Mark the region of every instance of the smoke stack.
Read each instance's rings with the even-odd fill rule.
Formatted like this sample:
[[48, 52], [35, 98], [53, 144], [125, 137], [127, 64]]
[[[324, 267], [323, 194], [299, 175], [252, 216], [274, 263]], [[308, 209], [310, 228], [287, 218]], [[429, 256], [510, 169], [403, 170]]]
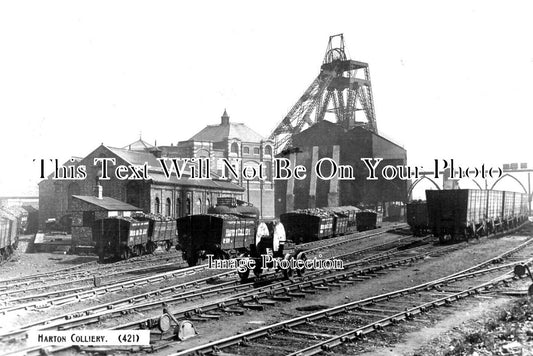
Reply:
[[99, 184], [98, 184], [95, 189], [95, 195], [98, 199], [102, 199], [103, 197], [103, 187]]

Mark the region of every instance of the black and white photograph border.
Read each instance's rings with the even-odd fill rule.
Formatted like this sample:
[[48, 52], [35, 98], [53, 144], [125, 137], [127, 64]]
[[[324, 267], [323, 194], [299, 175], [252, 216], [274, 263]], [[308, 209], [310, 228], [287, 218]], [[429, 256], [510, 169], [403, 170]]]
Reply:
[[531, 2], [475, 1], [228, 1], [6, 1], [0, 3], [0, 115], [2, 123], [0, 189], [0, 355], [418, 355], [533, 355], [533, 296], [532, 156], [531, 137], [533, 62]]

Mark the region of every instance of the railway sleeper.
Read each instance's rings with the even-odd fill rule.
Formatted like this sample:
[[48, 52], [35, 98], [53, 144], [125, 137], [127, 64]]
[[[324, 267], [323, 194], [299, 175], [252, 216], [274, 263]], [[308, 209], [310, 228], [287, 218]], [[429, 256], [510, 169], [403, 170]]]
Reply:
[[328, 281], [327, 286], [341, 288], [342, 286], [341, 284], [333, 282], [329, 282]]
[[245, 312], [245, 310], [241, 308], [228, 307], [221, 310], [225, 311], [223, 312], [236, 314], [243, 315]]
[[292, 298], [288, 296], [273, 296], [269, 298], [275, 301], [291, 302], [292, 300]]
[[242, 306], [249, 309], [261, 311], [264, 310], [264, 305], [260, 304], [252, 303], [243, 303]]
[[299, 338], [294, 336], [280, 335], [271, 335], [270, 338], [280, 340], [298, 343], [306, 343], [310, 340], [309, 339], [305, 338]]
[[306, 296], [306, 294], [304, 293], [292, 292], [288, 292], [287, 295], [291, 297], [301, 298], [305, 298]]
[[302, 289], [300, 290], [302, 293], [311, 294], [316, 294], [316, 290], [308, 289]]
[[353, 285], [356, 281], [352, 280], [340, 280], [342, 281], [338, 281], [338, 283], [343, 284], [349, 285]]
[[360, 317], [369, 318], [376, 318], [383, 319], [383, 318], [388, 316], [381, 313], [375, 313], [360, 311], [362, 312], [354, 311], [348, 311], [348, 314]]
[[335, 335], [322, 333], [319, 333], [307, 331], [293, 329], [291, 328], [292, 329], [287, 329], [286, 331], [292, 334], [296, 334], [299, 335], [312, 337], [317, 338], [324, 338], [329, 339], [335, 337]]
[[217, 320], [220, 319], [221, 315], [219, 314], [214, 313], [212, 314], [201, 314], [197, 317], [208, 319], [213, 319]]
[[309, 321], [308, 320], [307, 325], [317, 328], [322, 329], [333, 330], [337, 330], [341, 332], [342, 333], [344, 333], [348, 331], [346, 328], [334, 325], [329, 325], [329, 323], [318, 323], [311, 321]]
[[253, 348], [258, 348], [264, 350], [264, 349], [275, 350], [280, 351], [286, 353], [290, 353], [294, 351], [294, 349], [290, 349], [286, 347], [277, 346], [273, 345], [258, 343], [259, 342], [244, 341], [246, 342], [242, 342], [242, 346]]
[[259, 300], [258, 303], [261, 304], [266, 305], [273, 306], [277, 304], [276, 301], [267, 299], [262, 299], [264, 300]]
[[366, 312], [383, 313], [390, 313], [395, 314], [400, 312], [403, 310], [397, 310], [381, 308], [372, 308], [364, 307], [360, 307], [356, 309]]

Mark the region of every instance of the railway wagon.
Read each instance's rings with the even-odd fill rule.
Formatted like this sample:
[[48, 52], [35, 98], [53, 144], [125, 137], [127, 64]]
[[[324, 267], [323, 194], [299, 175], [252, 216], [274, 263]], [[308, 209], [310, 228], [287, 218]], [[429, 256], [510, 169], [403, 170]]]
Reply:
[[8, 259], [9, 257], [18, 246], [18, 222], [17, 217], [9, 212], [0, 209], [0, 262]]
[[442, 241], [467, 239], [509, 229], [517, 226], [527, 219], [527, 206], [522, 203], [522, 199], [527, 199], [527, 195], [513, 192], [469, 189], [458, 189], [456, 190], [427, 190], [426, 195], [430, 227], [434, 235]]
[[96, 220], [93, 224], [92, 229], [93, 237], [96, 242], [95, 249], [102, 262], [107, 254], [110, 254], [117, 258], [128, 259], [133, 254], [140, 256], [144, 253], [146, 245], [148, 241], [148, 233], [149, 221], [141, 221], [128, 217], [112, 217]]
[[171, 218], [159, 215], [140, 213], [135, 213], [132, 217], [139, 221], [144, 221], [148, 222], [148, 240], [145, 246], [146, 253], [153, 253], [159, 245], [167, 251], [169, 251], [171, 247], [177, 243], [177, 232], [176, 219]]
[[179, 244], [175, 248], [182, 251], [183, 259], [187, 261], [190, 266], [196, 265], [200, 259], [204, 259], [210, 254], [214, 255], [214, 259], [221, 259], [232, 258], [249, 252], [250, 246], [254, 244], [257, 223], [256, 219], [227, 214], [201, 214], [197, 215], [191, 215], [177, 219], [177, 224]]
[[338, 211], [343, 213], [347, 215], [348, 217], [348, 221], [347, 228], [349, 232], [353, 232], [357, 231], [357, 213], [361, 211], [362, 210], [354, 206], [341, 206], [339, 207], [331, 208], [329, 209], [334, 209], [334, 211]]
[[383, 217], [382, 213], [376, 212], [377, 211], [366, 209], [368, 210], [362, 210], [356, 213], [357, 229], [359, 231], [364, 231], [374, 229], [381, 226]]
[[[351, 231], [350, 224], [350, 211], [344, 210], [339, 207], [328, 207], [324, 208], [321, 208], [330, 213], [333, 218], [333, 236], [337, 236], [346, 234]], [[353, 220], [355, 220], [355, 213], [353, 213]]]
[[285, 229], [288, 238], [298, 244], [319, 240], [333, 236], [333, 218], [329, 213], [319, 209], [301, 209], [286, 213], [280, 215], [280, 219]]
[[407, 222], [409, 225], [413, 234], [416, 236], [420, 236], [426, 233], [429, 229], [429, 224], [427, 207], [427, 203], [424, 201], [414, 201], [406, 204], [406, 210]]

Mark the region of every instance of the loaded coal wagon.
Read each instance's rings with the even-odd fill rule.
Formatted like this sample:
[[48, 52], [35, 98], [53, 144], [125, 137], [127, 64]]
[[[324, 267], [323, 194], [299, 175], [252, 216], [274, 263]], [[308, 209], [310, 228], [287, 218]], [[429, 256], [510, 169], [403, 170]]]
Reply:
[[93, 224], [92, 230], [93, 238], [96, 243], [95, 249], [102, 262], [106, 255], [112, 255], [117, 258], [128, 259], [133, 254], [139, 256], [144, 253], [148, 242], [148, 235], [149, 221], [139, 221], [130, 217], [111, 217], [97, 220]]
[[337, 212], [344, 214], [348, 217], [347, 226], [347, 231], [349, 232], [353, 232], [357, 231], [357, 213], [361, 211], [362, 210], [354, 206], [341, 206], [339, 207], [330, 208], [328, 209], [332, 209]]
[[183, 257], [190, 266], [196, 265], [200, 259], [204, 259], [210, 254], [214, 255], [214, 259], [223, 259], [237, 256], [245, 253], [249, 251], [250, 247], [255, 241], [256, 220], [251, 218], [241, 217], [235, 215], [225, 214], [201, 214], [199, 215], [191, 215], [177, 219], [177, 226], [179, 239], [179, 243], [175, 248], [182, 251]]
[[429, 225], [434, 235], [442, 241], [467, 239], [510, 229], [515, 227], [527, 220], [527, 204], [523, 205], [523, 199], [527, 199], [527, 195], [520, 193], [501, 191], [466, 189], [458, 189], [454, 190], [426, 190]]
[[131, 216], [138, 221], [144, 221], [148, 222], [148, 240], [146, 244], [146, 253], [153, 253], [159, 245], [167, 251], [169, 251], [171, 247], [177, 243], [177, 232], [176, 219], [171, 218], [160, 215], [141, 213], [136, 213]]
[[221, 205], [220, 204], [215, 207], [208, 208], [208, 214], [221, 214], [223, 215], [228, 214], [257, 219], [261, 216], [258, 208], [251, 205], [239, 205], [235, 206]]
[[300, 209], [292, 212], [285, 213], [280, 215], [281, 224], [283, 224], [288, 238], [298, 244], [319, 240], [333, 236], [333, 218], [329, 212], [326, 212], [320, 209]]
[[467, 239], [471, 237], [480, 235], [485, 224], [485, 216], [487, 209], [488, 196], [487, 191], [467, 189], [457, 189], [453, 190], [427, 190], [426, 193], [428, 212], [428, 216], [432, 233], [442, 241]]
[[348, 224], [349, 222], [349, 212], [343, 210], [338, 207], [326, 207], [321, 209], [325, 210], [324, 211], [328, 212], [333, 219], [333, 228], [332, 235], [335, 236], [344, 235], [349, 232]]
[[381, 227], [383, 218], [383, 214], [374, 210], [369, 209], [365, 209], [360, 211], [356, 213], [357, 229], [359, 231], [364, 231], [374, 229]]
[[420, 201], [412, 201], [406, 205], [406, 210], [407, 222], [409, 225], [414, 236], [421, 236], [429, 231], [429, 224], [427, 207], [427, 203], [424, 201], [418, 200]]

